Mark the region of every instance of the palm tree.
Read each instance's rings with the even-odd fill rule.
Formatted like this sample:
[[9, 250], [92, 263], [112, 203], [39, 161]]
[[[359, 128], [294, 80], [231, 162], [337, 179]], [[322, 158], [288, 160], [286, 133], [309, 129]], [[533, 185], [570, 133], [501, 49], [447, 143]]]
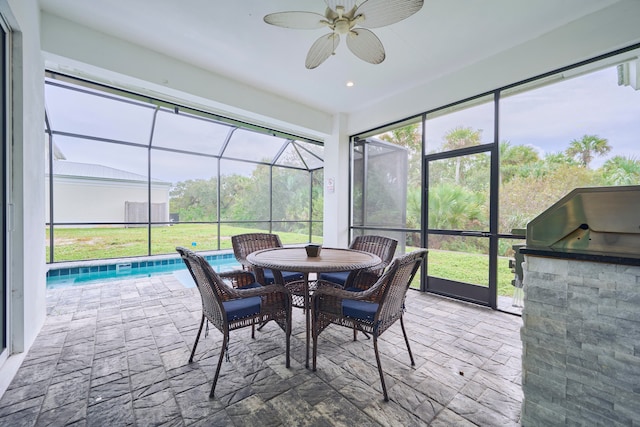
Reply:
[[527, 167], [537, 163], [540, 161], [540, 157], [535, 149], [530, 146], [520, 145], [512, 146], [509, 141], [504, 141], [499, 144], [500, 164], [500, 183], [502, 184], [503, 180], [507, 182], [515, 176], [519, 175], [523, 176], [523, 172]]
[[[445, 141], [442, 147], [446, 150], [452, 150], [479, 145], [481, 142], [481, 136], [482, 130], [474, 130], [470, 127], [459, 126], [446, 133], [444, 137]], [[456, 156], [456, 163], [455, 182], [460, 183], [461, 158]]]
[[602, 168], [605, 183], [609, 185], [632, 185], [640, 183], [640, 162], [633, 157], [615, 156], [605, 162]]
[[470, 191], [460, 186], [446, 183], [442, 183], [433, 187], [429, 191], [429, 213], [428, 211], [429, 228], [437, 229], [456, 230], [461, 230], [467, 228], [478, 228], [473, 226], [474, 223], [482, 223], [486, 222], [483, 217], [483, 207], [486, 203], [482, 194]]
[[611, 151], [611, 147], [606, 138], [601, 138], [596, 135], [584, 135], [580, 140], [576, 139], [572, 140], [569, 147], [566, 151], [566, 154], [571, 157], [575, 158], [586, 168], [588, 168], [595, 155], [604, 155]]

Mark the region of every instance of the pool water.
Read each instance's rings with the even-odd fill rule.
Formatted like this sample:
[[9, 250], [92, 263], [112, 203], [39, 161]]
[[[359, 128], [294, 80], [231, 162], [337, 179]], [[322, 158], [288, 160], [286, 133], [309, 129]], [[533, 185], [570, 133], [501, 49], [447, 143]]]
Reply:
[[[46, 289], [53, 289], [78, 286], [137, 278], [148, 277], [165, 274], [172, 274], [186, 287], [196, 286], [189, 272], [181, 258], [151, 261], [129, 262], [120, 262], [113, 264], [95, 265], [79, 267], [52, 268], [47, 272]], [[232, 254], [204, 256], [217, 273], [242, 268]]]

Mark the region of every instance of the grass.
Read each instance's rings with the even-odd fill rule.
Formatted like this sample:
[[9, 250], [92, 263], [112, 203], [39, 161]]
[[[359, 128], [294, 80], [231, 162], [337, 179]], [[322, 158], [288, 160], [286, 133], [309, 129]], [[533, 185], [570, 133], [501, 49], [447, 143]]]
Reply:
[[[436, 250], [429, 250], [428, 259], [428, 271], [430, 276], [439, 277], [452, 280], [484, 286], [488, 286], [489, 257], [485, 255], [459, 252]], [[507, 296], [513, 296], [513, 287], [511, 283], [514, 276], [508, 264], [508, 258], [504, 257], [499, 257], [498, 262], [498, 295]]]
[[[148, 255], [148, 228], [55, 228], [55, 262], [129, 257]], [[218, 249], [218, 229], [216, 225], [200, 224], [178, 224], [170, 227], [164, 226], [151, 228], [152, 243], [151, 254], [174, 254], [176, 246], [190, 247], [200, 251], [207, 250], [232, 249], [230, 237], [237, 234], [266, 231], [260, 229], [227, 225], [220, 226], [220, 245]], [[427, 258], [429, 275], [469, 283], [487, 286], [488, 280], [488, 257], [484, 255], [438, 250], [430, 250]], [[498, 294], [509, 296], [513, 294], [512, 280], [514, 275], [509, 268], [507, 258], [500, 258], [498, 268]], [[299, 233], [277, 232], [284, 244], [308, 243], [308, 235]], [[419, 273], [414, 280], [412, 286], [419, 287]], [[322, 243], [322, 237], [313, 236], [314, 243]], [[47, 245], [47, 261], [49, 256], [50, 247]], [[415, 249], [407, 247], [407, 252]]]
[[[55, 262], [143, 256], [148, 256], [148, 231], [147, 227], [133, 228], [56, 228], [54, 234], [54, 248]], [[259, 229], [226, 225], [222, 225], [220, 229], [220, 247], [218, 247], [218, 225], [200, 224], [178, 224], [173, 226], [165, 226], [153, 227], [151, 231], [151, 237], [153, 244], [151, 251], [152, 255], [175, 253], [176, 246], [190, 247], [196, 250], [207, 250], [232, 249], [231, 236], [238, 234], [253, 232], [266, 232]], [[284, 244], [308, 243], [308, 235], [299, 233], [277, 232]], [[322, 237], [314, 236], [314, 243], [322, 243]], [[50, 248], [47, 244], [47, 261], [49, 258]]]

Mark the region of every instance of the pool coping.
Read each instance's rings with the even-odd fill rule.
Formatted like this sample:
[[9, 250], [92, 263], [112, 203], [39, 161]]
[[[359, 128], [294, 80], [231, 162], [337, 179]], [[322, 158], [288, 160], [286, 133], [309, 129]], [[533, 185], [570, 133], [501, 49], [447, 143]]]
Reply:
[[[140, 257], [117, 258], [79, 261], [75, 261], [47, 264], [46, 278], [62, 277], [77, 274], [89, 274], [109, 271], [132, 270], [139, 268], [151, 267], [163, 265], [183, 264], [182, 259], [176, 254], [164, 254], [162, 255], [156, 255]], [[221, 250], [217, 251], [203, 251], [198, 253], [203, 256], [208, 260], [214, 260], [235, 258], [232, 250]]]

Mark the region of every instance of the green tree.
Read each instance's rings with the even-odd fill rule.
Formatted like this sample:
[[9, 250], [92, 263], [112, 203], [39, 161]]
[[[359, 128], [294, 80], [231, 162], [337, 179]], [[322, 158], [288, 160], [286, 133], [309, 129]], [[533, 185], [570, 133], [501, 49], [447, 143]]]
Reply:
[[535, 149], [529, 146], [521, 145], [512, 146], [509, 142], [505, 141], [500, 143], [499, 149], [500, 155], [500, 183], [508, 182], [515, 176], [522, 176], [522, 173], [528, 170], [530, 166], [531, 166], [541, 161], [540, 157]]
[[601, 156], [606, 154], [611, 151], [611, 147], [608, 143], [608, 140], [595, 135], [584, 135], [580, 140], [576, 139], [572, 140], [569, 147], [566, 151], [566, 153], [569, 157], [576, 158], [584, 168], [588, 168], [595, 155]]
[[634, 185], [640, 183], [640, 162], [634, 158], [622, 156], [616, 156], [606, 161], [602, 167], [603, 180], [606, 185]]
[[483, 215], [485, 203], [484, 196], [480, 193], [475, 192], [468, 190], [461, 186], [448, 183], [443, 183], [429, 188], [429, 228], [454, 230], [473, 229], [477, 228], [476, 224], [483, 221]]
[[500, 196], [499, 232], [507, 233], [516, 228], [526, 228], [527, 223], [533, 219], [572, 190], [578, 187], [595, 186], [600, 185], [600, 173], [590, 170], [578, 165], [572, 165], [564, 163], [563, 167], [548, 168], [545, 174], [519, 177], [518, 175], [501, 187]]
[[170, 212], [179, 214], [180, 221], [215, 221], [217, 218], [217, 178], [211, 178], [207, 180], [203, 179], [190, 180], [178, 182], [170, 191]]
[[[458, 126], [445, 134], [444, 139], [443, 149], [448, 150], [453, 150], [468, 147], [479, 145], [481, 142], [481, 136], [482, 130], [474, 130], [470, 127]], [[461, 179], [462, 159], [461, 157], [456, 157], [455, 182], [459, 183]]]
[[422, 149], [422, 129], [420, 123], [415, 123], [399, 128], [395, 129], [380, 136], [380, 139], [386, 141], [407, 148], [409, 169], [408, 174], [408, 185], [412, 187], [420, 184], [421, 175]]

